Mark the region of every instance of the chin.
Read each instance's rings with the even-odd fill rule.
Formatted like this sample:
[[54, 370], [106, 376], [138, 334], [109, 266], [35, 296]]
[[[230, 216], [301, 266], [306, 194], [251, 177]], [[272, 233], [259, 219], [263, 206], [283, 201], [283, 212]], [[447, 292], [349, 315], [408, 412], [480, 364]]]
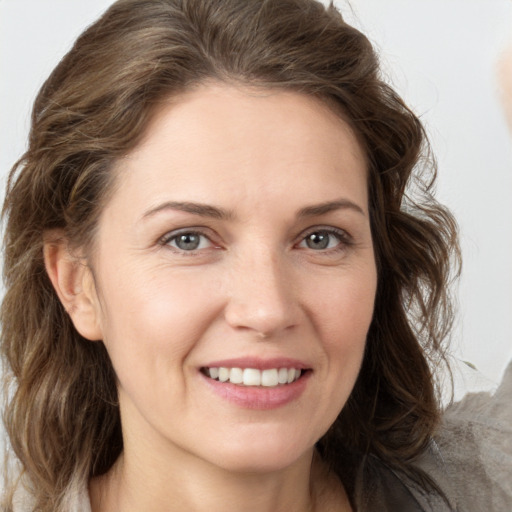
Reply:
[[282, 453], [270, 455], [266, 457], [261, 456], [252, 458], [247, 456], [241, 456], [233, 459], [223, 457], [221, 464], [216, 465], [227, 471], [235, 473], [266, 474], [282, 471], [292, 466], [309, 453], [309, 451], [300, 454], [294, 453], [292, 457], [290, 454], [282, 454]]
[[312, 454], [315, 442], [296, 439], [289, 435], [273, 436], [267, 433], [261, 433], [260, 435], [252, 436], [248, 439], [233, 439], [221, 452], [217, 452], [211, 459], [219, 466], [228, 471], [247, 473], [269, 473], [283, 470], [298, 462], [302, 457], [308, 457]]

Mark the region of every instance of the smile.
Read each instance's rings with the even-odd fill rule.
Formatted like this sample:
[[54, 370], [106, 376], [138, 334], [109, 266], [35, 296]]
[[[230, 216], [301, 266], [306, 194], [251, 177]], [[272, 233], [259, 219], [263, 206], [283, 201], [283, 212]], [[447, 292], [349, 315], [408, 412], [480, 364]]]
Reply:
[[208, 377], [215, 380], [248, 387], [258, 387], [262, 386], [271, 388], [290, 384], [296, 381], [301, 377], [303, 370], [292, 368], [274, 368], [262, 370], [251, 368], [242, 368], [210, 367], [201, 369], [202, 373]]

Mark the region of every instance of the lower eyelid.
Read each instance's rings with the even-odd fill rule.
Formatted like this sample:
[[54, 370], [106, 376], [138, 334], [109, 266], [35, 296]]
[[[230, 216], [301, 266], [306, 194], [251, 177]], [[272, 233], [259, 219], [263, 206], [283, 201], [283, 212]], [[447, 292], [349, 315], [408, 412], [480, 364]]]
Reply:
[[[163, 246], [168, 246], [174, 241], [178, 239], [178, 237], [185, 235], [194, 235], [199, 237], [208, 241], [209, 245], [215, 245], [209, 236], [201, 232], [192, 230], [188, 231], [186, 230], [182, 230], [177, 232], [171, 232], [163, 236], [159, 239], [158, 243]], [[177, 250], [187, 252], [177, 247], [173, 247]]]
[[348, 246], [353, 244], [353, 240], [345, 231], [332, 228], [326, 228], [318, 227], [320, 228], [313, 229], [307, 232], [303, 235], [299, 241], [300, 245], [306, 241], [307, 237], [315, 233], [319, 233], [321, 232], [326, 233], [331, 236], [335, 238], [339, 241], [339, 245]]

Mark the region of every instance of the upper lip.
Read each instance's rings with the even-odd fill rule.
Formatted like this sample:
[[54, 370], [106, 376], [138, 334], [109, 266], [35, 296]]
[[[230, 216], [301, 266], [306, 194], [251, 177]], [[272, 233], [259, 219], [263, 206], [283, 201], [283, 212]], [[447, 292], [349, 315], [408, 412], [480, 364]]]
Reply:
[[261, 370], [278, 368], [293, 368], [301, 370], [311, 369], [311, 366], [297, 359], [284, 357], [272, 358], [267, 359], [255, 357], [238, 357], [210, 362], [201, 366], [205, 368], [216, 368], [220, 367], [231, 368], [252, 368]]

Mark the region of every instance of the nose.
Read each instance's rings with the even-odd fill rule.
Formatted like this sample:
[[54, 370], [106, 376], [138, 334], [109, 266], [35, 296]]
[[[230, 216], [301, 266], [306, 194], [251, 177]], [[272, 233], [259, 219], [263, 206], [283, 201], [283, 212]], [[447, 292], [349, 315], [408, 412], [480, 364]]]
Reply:
[[225, 319], [232, 328], [252, 333], [262, 338], [270, 337], [291, 329], [298, 323], [300, 315], [300, 308], [296, 295], [296, 287], [291, 270], [287, 264], [267, 250], [260, 250], [257, 254], [252, 253], [250, 257], [240, 259], [232, 268], [231, 278], [229, 284], [228, 301], [225, 308]]

